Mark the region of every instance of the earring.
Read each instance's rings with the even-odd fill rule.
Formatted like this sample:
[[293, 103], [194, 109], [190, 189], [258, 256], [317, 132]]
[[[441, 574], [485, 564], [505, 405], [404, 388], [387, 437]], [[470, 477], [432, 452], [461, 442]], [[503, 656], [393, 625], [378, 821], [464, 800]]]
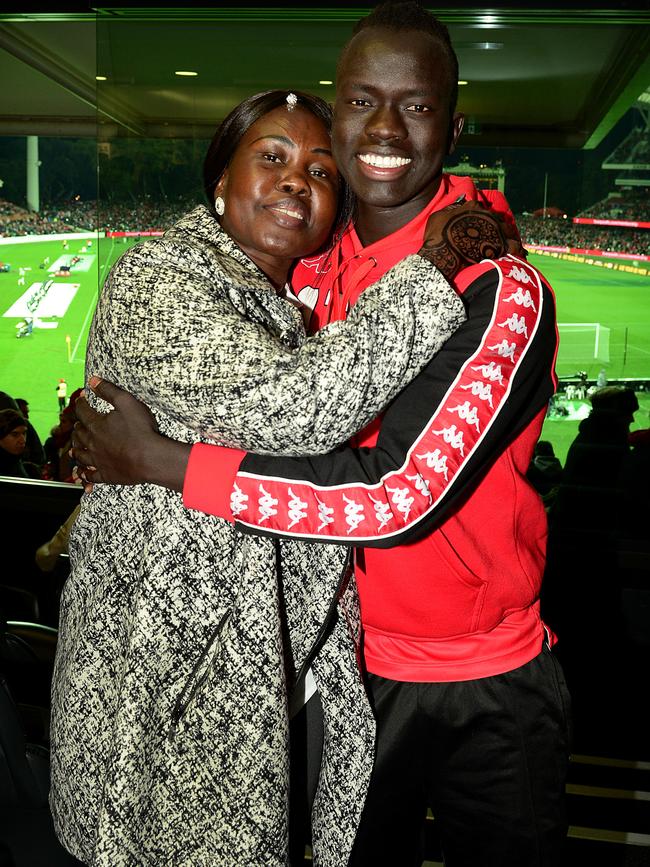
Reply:
[[220, 195], [215, 198], [214, 204], [217, 215], [222, 216], [225, 211], [225, 201]]

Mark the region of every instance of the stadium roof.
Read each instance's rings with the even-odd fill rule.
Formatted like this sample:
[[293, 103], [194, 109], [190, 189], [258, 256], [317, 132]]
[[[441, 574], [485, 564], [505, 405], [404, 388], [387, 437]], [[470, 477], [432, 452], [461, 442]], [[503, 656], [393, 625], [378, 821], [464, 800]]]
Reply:
[[[334, 95], [333, 81], [337, 55], [356, 19], [367, 13], [375, 3], [311, 2], [309, 6], [228, 6], [217, 3], [189, 3], [177, 9], [146, 6], [146, 0], [90, 8], [88, 3], [46, 4], [43, 11], [23, 0], [12, 13], [4, 0], [0, 24], [0, 135], [93, 136], [108, 140], [117, 135], [208, 138], [228, 109], [249, 94], [274, 87], [309, 90], [331, 100]], [[603, 5], [568, 1], [531, 9], [505, 2], [495, 9], [479, 9], [459, 1], [453, 8], [430, 7], [448, 26], [460, 60], [460, 107], [470, 119], [464, 145], [594, 148], [650, 85], [650, 16], [646, 2]], [[179, 77], [176, 72], [199, 73]]]

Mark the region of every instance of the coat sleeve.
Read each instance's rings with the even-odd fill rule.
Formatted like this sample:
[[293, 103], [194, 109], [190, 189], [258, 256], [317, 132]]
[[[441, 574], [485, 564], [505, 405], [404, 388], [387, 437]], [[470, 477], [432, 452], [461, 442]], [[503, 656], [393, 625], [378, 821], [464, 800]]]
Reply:
[[[265, 282], [250, 271], [220, 277], [221, 287], [192, 275], [182, 279], [166, 258], [138, 255], [122, 259], [110, 275], [98, 306], [98, 323], [109, 309], [117, 312], [120, 325], [112, 328], [112, 340], [105, 343], [105, 369], [88, 371], [111, 379], [110, 354], [121, 356], [122, 386], [135, 394], [158, 414], [190, 428], [200, 436], [241, 448], [288, 454], [324, 453], [344, 441], [370, 421], [421, 368], [465, 318], [463, 302], [435, 268], [417, 255], [404, 260], [368, 290], [347, 321], [333, 324], [314, 337], [293, 345], [279, 333], [270, 332], [254, 302], [270, 290], [263, 284], [255, 296], [242, 281]], [[295, 317], [286, 313], [287, 302], [270, 297], [269, 303], [285, 310], [285, 333], [296, 335]], [[249, 307], [240, 310], [242, 297]]]
[[509, 258], [468, 269], [475, 274], [464, 293], [469, 318], [421, 373], [393, 402], [383, 417], [376, 448], [340, 448], [330, 454], [308, 458], [270, 458], [249, 453], [226, 481], [228, 497], [222, 486], [214, 486], [214, 476], [199, 452], [191, 461], [184, 496], [185, 505], [230, 517], [241, 530], [310, 540], [379, 547], [399, 545], [431, 529], [466, 494], [517, 433], [542, 413], [555, 389], [554, 363], [557, 345], [554, 298], [551, 290], [535, 269], [519, 259]]

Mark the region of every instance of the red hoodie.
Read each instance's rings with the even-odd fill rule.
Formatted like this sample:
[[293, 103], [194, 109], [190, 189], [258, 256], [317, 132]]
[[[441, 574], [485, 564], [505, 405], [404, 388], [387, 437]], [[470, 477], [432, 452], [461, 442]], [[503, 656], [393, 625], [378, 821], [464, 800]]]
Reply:
[[[553, 369], [557, 343], [553, 294], [539, 273], [523, 260], [508, 257], [463, 269], [454, 284], [467, 306], [468, 319], [414, 381], [393, 402], [383, 416], [359, 434], [355, 446], [310, 459], [230, 454], [231, 475], [224, 476], [224, 449], [202, 445], [193, 447], [183, 495], [187, 506], [234, 519], [242, 530], [313, 540], [323, 539], [359, 546], [356, 568], [365, 638], [364, 655], [368, 671], [396, 680], [419, 681], [465, 680], [498, 674], [526, 663], [539, 652], [546, 632], [539, 616], [539, 593], [545, 557], [546, 517], [542, 503], [525, 476], [556, 381]], [[428, 216], [464, 195], [469, 200], [480, 196], [469, 179], [444, 175], [439, 192], [426, 209], [399, 231], [364, 248], [352, 227], [330, 254], [302, 261], [295, 269], [291, 289], [314, 310], [311, 324], [319, 327], [344, 315], [363, 290], [404, 257], [420, 249]], [[260, 486], [279, 503], [273, 517], [258, 503]], [[500, 194], [485, 193], [502, 210], [505, 201]], [[230, 504], [224, 494], [235, 493]]]

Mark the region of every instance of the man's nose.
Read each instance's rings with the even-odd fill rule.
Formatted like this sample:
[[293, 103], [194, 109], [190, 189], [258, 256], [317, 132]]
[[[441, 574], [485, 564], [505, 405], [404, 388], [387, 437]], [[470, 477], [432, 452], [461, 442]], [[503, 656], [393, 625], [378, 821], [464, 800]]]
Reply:
[[370, 137], [384, 142], [404, 140], [408, 134], [401, 112], [396, 107], [388, 106], [380, 106], [375, 109], [366, 124], [366, 134]]

